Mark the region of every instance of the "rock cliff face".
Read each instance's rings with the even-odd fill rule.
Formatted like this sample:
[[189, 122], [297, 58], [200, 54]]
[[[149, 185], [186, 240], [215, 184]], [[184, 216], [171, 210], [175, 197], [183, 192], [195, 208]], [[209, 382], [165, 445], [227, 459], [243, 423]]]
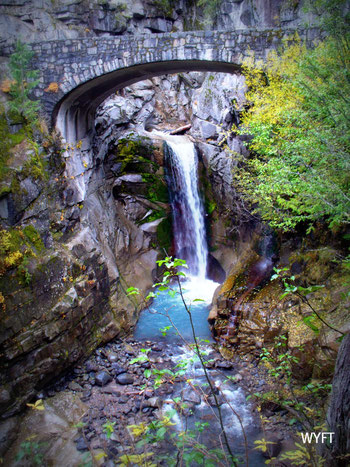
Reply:
[[[1, 279], [4, 300], [1, 318], [2, 386], [0, 402], [6, 416], [13, 413], [49, 381], [101, 343], [129, 330], [137, 320], [140, 298], [128, 297], [125, 292], [129, 286], [137, 286], [143, 294], [155, 280], [157, 257], [165, 250], [172, 253], [171, 220], [164, 177], [162, 140], [153, 129], [168, 131], [192, 122], [191, 133], [198, 147], [201, 160], [202, 188], [208, 211], [208, 230], [214, 257], [227, 269], [232, 259], [227, 253], [238, 241], [232, 234], [230, 225], [234, 210], [226, 209], [236, 198], [229, 176], [235, 163], [218, 146], [222, 129], [229, 128], [235, 116], [234, 102], [242, 106], [244, 98], [244, 80], [239, 75], [192, 73], [156, 78], [130, 86], [108, 100], [99, 108], [96, 117], [96, 134], [91, 148], [84, 140], [77, 143], [77, 147], [59, 148], [59, 136], [42, 139], [41, 146], [47, 149], [39, 155], [48, 168], [39, 173], [35, 170], [35, 151], [20, 144], [14, 148], [10, 174], [3, 183], [0, 200], [2, 225], [19, 237], [15, 250], [27, 258], [26, 262], [7, 267]], [[70, 190], [69, 181], [72, 176], [80, 190], [78, 200]], [[244, 150], [241, 141], [235, 140], [236, 149]], [[31, 167], [23, 168], [27, 159], [32, 161]], [[27, 238], [29, 228], [36, 240]]]
[[[149, 201], [144, 181], [134, 184], [135, 175], [115, 176], [114, 166], [128, 161], [138, 167], [143, 156], [143, 171], [151, 176], [155, 171], [150, 142], [137, 143], [137, 150], [114, 164], [111, 156], [102, 161], [95, 158], [85, 200], [78, 204], [71, 202], [69, 189], [62, 171], [65, 165], [59, 153], [47, 149], [47, 155], [41, 155], [46, 161], [51, 175], [49, 180], [39, 178], [33, 166], [29, 172], [20, 160], [23, 156], [23, 146], [15, 147], [8, 186], [2, 186], [1, 205], [2, 226], [8, 230], [1, 230], [1, 289], [3, 298], [1, 320], [2, 388], [0, 402], [5, 414], [11, 413], [48, 381], [94, 349], [100, 343], [110, 339], [120, 332], [127, 332], [135, 322], [139, 306], [138, 301], [127, 297], [125, 290], [130, 285], [137, 285], [143, 292], [153, 284], [152, 272], [155, 266], [159, 245], [149, 223], [138, 226], [135, 222], [155, 207], [159, 210], [159, 203]], [[139, 207], [129, 193], [129, 189], [135, 198], [140, 195], [141, 201]], [[118, 159], [121, 151], [120, 147], [114, 156]], [[118, 195], [112, 196], [118, 188]], [[164, 213], [168, 206], [164, 203]]]
[[[157, 257], [164, 248], [171, 252], [171, 224], [163, 173], [162, 142], [152, 129], [169, 130], [192, 123], [190, 134], [196, 142], [201, 162], [201, 185], [208, 215], [208, 236], [212, 255], [227, 273], [244, 253], [252, 250], [260, 224], [247, 212], [232, 186], [232, 172], [236, 164], [235, 153], [246, 154], [241, 138], [229, 136], [227, 143], [231, 151], [228, 155], [219, 144], [225, 131], [239, 121], [239, 114], [244, 104], [245, 81], [239, 75], [191, 73], [152, 79], [129, 87], [107, 101], [97, 112], [95, 134], [92, 148], [90, 137], [61, 149], [58, 135], [36, 136], [41, 147], [28, 147], [22, 142], [13, 149], [9, 177], [1, 184], [0, 199], [1, 226], [10, 232], [9, 237], [1, 231], [1, 245], [7, 258], [1, 266], [1, 329], [0, 350], [2, 362], [1, 374], [0, 407], [6, 417], [17, 410], [48, 382], [100, 344], [119, 334], [128, 332], [136, 321], [141, 299], [124, 293], [129, 286], [136, 286], [143, 292], [150, 288], [155, 278]], [[167, 12], [141, 1], [127, 4], [117, 1], [110, 2], [64, 1], [16, 1], [0, 7], [1, 48], [12, 43], [19, 37], [25, 41], [151, 32], [204, 28], [234, 28], [295, 26], [303, 19], [299, 3], [292, 10], [281, 2], [222, 1], [217, 17], [208, 20], [200, 11], [189, 11], [184, 2]], [[76, 181], [77, 191], [73, 192], [68, 184], [71, 177]]]
[[3, 3], [0, 7], [0, 28], [1, 32], [0, 49], [19, 39], [26, 42], [72, 38], [95, 35], [113, 36], [123, 34], [134, 34], [206, 29], [226, 30], [252, 28], [275, 28], [294, 27], [309, 24], [315, 24], [317, 18], [303, 11], [304, 1], [274, 0], [222, 0], [214, 12], [196, 6], [196, 2], [177, 1], [175, 7], [172, 1], [150, 2], [143, 0], [128, 2], [121, 0], [102, 1], [92, 0], [17, 0]]

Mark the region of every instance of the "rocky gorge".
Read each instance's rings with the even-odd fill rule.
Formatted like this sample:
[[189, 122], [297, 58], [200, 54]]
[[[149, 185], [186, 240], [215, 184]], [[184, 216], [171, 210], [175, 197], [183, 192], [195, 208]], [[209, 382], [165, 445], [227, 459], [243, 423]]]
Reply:
[[[298, 361], [293, 367], [293, 375], [301, 381], [322, 380], [330, 384], [339, 347], [339, 334], [349, 332], [347, 288], [348, 273], [337, 259], [346, 255], [347, 245], [337, 234], [325, 241], [322, 225], [314, 235], [305, 237], [302, 229], [291, 236], [274, 232], [252, 213], [234, 184], [232, 174], [243, 158], [250, 157], [245, 143], [250, 138], [231, 131], [232, 125], [239, 126], [241, 114], [247, 106], [245, 78], [239, 73], [192, 72], [152, 77], [119, 90], [97, 109], [92, 135], [72, 142], [63, 140], [58, 132], [49, 132], [43, 123], [36, 135], [37, 146], [22, 140], [12, 148], [7, 172], [0, 185], [1, 246], [5, 256], [15, 255], [12, 262], [1, 258], [1, 376], [0, 407], [4, 416], [2, 454], [11, 446], [17, 414], [28, 403], [44, 399], [47, 415], [52, 397], [54, 419], [60, 410], [59, 391], [69, 388], [62, 402], [73, 409], [74, 417], [56, 423], [65, 427], [83, 421], [87, 427], [73, 427], [64, 450], [70, 460], [59, 457], [60, 442], [47, 458], [59, 465], [77, 465], [84, 460], [77, 454], [72, 438], [80, 451], [105, 452], [112, 463], [127, 439], [125, 425], [148, 422], [175, 393], [170, 382], [165, 387], [143, 392], [145, 363], [131, 367], [130, 360], [138, 354], [142, 345], [131, 338], [126, 343], [113, 339], [126, 336], [133, 330], [143, 306], [143, 298], [162, 275], [156, 260], [175, 253], [168, 191], [163, 139], [158, 132], [175, 132], [184, 126], [198, 153], [199, 190], [205, 207], [205, 220], [208, 245], [208, 276], [219, 283], [208, 318], [221, 355], [215, 351], [212, 371], [231, 371], [249, 392], [273, 390], [261, 365], [255, 370], [263, 348], [271, 348], [278, 336], [287, 336], [288, 348]], [[29, 41], [140, 33], [155, 33], [191, 29], [200, 23], [204, 28], [220, 30], [269, 26], [278, 29], [301, 24], [305, 17], [298, 2], [269, 2], [268, 6], [244, 1], [222, 2], [214, 20], [184, 4], [166, 14], [156, 6], [142, 3], [100, 2], [86, 6], [85, 2], [43, 2], [30, 13], [26, 1], [2, 7], [1, 21], [8, 21], [1, 45], [5, 50], [13, 42], [19, 28]], [[274, 268], [288, 267], [300, 284], [325, 286], [306, 298], [289, 295], [281, 299], [285, 286], [281, 279], [270, 280]], [[150, 341], [155, 364], [173, 369], [170, 348]], [[321, 325], [317, 334], [302, 320], [310, 314], [310, 305], [317, 310], [327, 310], [327, 325]], [[287, 424], [287, 419], [278, 419], [280, 410], [266, 403], [264, 409], [275, 424], [268, 436], [282, 438], [278, 429]], [[102, 425], [107, 419], [117, 423], [118, 428], [108, 439]], [[194, 394], [184, 411], [196, 410], [198, 396]], [[128, 295], [127, 289], [136, 285], [142, 294]], [[114, 420], [107, 416], [110, 409], [119, 415]], [[72, 180], [79, 189], [79, 198], [71, 187]], [[18, 451], [19, 441], [14, 441], [13, 448]], [[55, 384], [69, 370], [69, 376]], [[34, 419], [42, 414], [32, 410]]]

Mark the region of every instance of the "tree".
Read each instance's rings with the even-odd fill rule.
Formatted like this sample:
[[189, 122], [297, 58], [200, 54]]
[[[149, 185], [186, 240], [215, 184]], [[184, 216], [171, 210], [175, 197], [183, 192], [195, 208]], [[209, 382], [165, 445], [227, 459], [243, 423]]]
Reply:
[[311, 226], [317, 220], [324, 219], [331, 228], [350, 223], [350, 161], [349, 157], [350, 143], [350, 58], [349, 54], [350, 35], [329, 37], [313, 49], [308, 51], [300, 42], [286, 47], [280, 55], [272, 53], [265, 64], [251, 60], [246, 62], [243, 68], [249, 89], [247, 96], [249, 107], [243, 114], [242, 127], [238, 132], [253, 135], [249, 145], [253, 155], [236, 174], [236, 178], [244, 193], [251, 203], [258, 203], [257, 211], [273, 226], [285, 230], [293, 229], [299, 222], [307, 222]]
[[11, 77], [11, 80], [9, 108], [13, 119], [22, 123], [31, 124], [36, 121], [39, 108], [39, 102], [31, 99], [30, 94], [33, 88], [36, 87], [39, 81], [38, 79], [39, 70], [31, 70], [30, 63], [34, 53], [28, 49], [27, 45], [17, 41], [15, 52], [10, 57], [9, 65]]

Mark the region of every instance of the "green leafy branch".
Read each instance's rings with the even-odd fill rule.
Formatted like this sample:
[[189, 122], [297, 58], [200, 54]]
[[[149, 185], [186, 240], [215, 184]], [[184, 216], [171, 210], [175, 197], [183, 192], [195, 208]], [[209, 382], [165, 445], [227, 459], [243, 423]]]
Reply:
[[314, 285], [306, 287], [302, 287], [296, 283], [296, 279], [294, 275], [289, 276], [289, 267], [279, 269], [274, 267], [275, 274], [273, 274], [270, 280], [272, 281], [278, 279], [281, 281], [285, 292], [281, 295], [281, 299], [285, 297], [290, 294], [294, 294], [304, 303], [311, 309], [312, 313], [311, 315], [305, 316], [302, 317], [302, 321], [311, 329], [318, 335], [320, 330], [315, 324], [315, 320], [316, 318], [329, 328], [338, 333], [342, 335], [341, 340], [345, 334], [341, 331], [335, 328], [323, 319], [319, 313], [310, 302], [308, 298], [308, 295], [322, 289], [325, 285]]

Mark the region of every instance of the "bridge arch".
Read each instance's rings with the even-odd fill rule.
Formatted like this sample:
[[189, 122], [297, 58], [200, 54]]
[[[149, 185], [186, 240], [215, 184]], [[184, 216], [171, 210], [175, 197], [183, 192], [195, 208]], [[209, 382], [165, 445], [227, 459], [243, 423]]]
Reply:
[[33, 66], [40, 71], [40, 82], [35, 94], [42, 102], [45, 114], [61, 132], [66, 141], [80, 139], [92, 130], [95, 110], [102, 101], [118, 89], [150, 77], [170, 73], [190, 71], [224, 71], [230, 73], [237, 72], [244, 58], [252, 52], [260, 59], [265, 59], [269, 51], [278, 47], [285, 38], [289, 38], [298, 32], [300, 38], [310, 44], [319, 34], [319, 30], [268, 30], [217, 31], [202, 31], [139, 35], [135, 36], [122, 36], [115, 38], [87, 38], [45, 42], [32, 44], [35, 55]]
[[83, 138], [93, 126], [97, 107], [108, 97], [118, 90], [123, 88], [136, 82], [145, 80], [152, 77], [183, 72], [200, 71], [234, 73], [240, 71], [240, 65], [236, 64], [211, 61], [181, 60], [183, 61], [174, 61], [150, 63], [123, 68], [103, 75], [78, 86], [65, 96], [56, 105], [53, 111], [52, 118], [52, 124], [56, 126], [67, 141], [76, 141]]

